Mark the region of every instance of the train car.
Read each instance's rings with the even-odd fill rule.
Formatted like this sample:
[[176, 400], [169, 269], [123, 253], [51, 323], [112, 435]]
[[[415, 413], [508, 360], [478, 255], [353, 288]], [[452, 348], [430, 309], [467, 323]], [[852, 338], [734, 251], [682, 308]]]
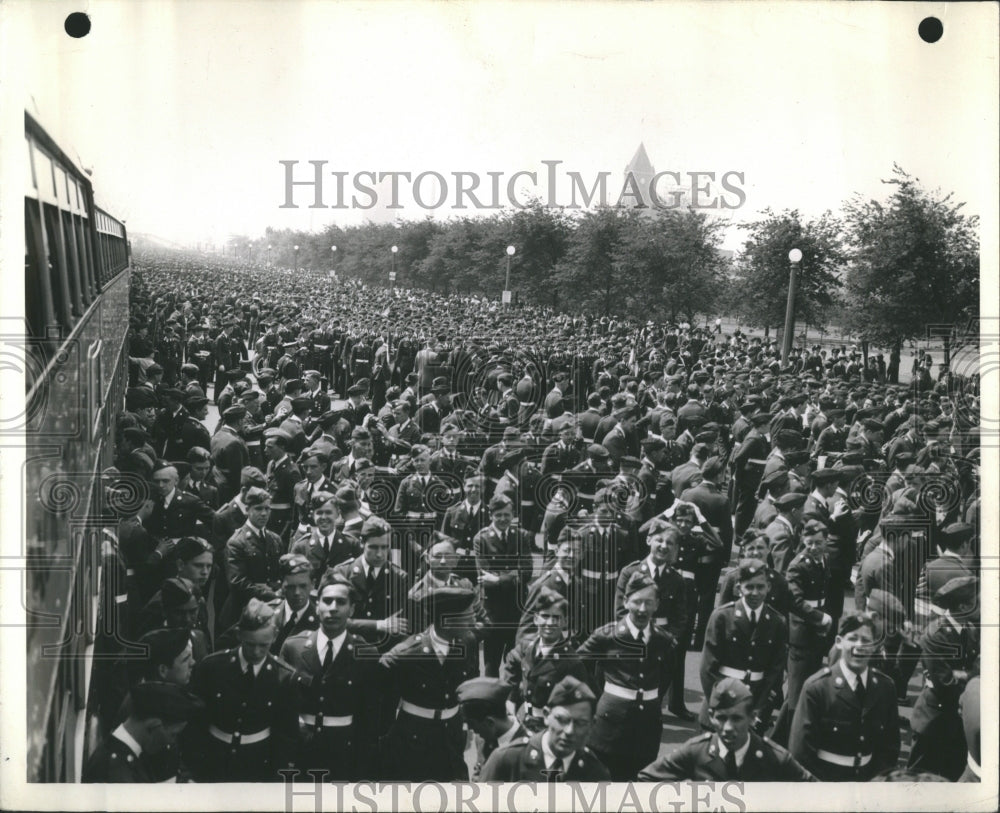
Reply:
[[90, 175], [72, 160], [31, 114], [25, 112], [26, 177], [25, 182], [25, 326], [23, 340], [26, 383], [23, 554], [25, 558], [24, 603], [27, 613], [27, 695], [26, 710], [28, 781], [63, 782], [79, 780], [89, 672], [98, 612], [96, 604], [102, 537], [106, 524], [99, 474], [111, 463], [114, 417], [123, 401], [128, 369], [127, 338], [131, 255], [125, 225], [96, 205]]

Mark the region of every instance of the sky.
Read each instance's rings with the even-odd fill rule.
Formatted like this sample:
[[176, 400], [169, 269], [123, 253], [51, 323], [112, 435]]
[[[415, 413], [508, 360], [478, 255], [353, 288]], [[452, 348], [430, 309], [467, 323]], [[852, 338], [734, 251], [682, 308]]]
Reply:
[[[704, 201], [720, 196], [723, 173], [746, 195], [718, 198], [741, 207], [710, 212], [735, 223], [753, 219], [763, 208], [796, 208], [813, 217], [856, 194], [883, 198], [894, 161], [929, 187], [952, 191], [976, 214], [996, 186], [982, 184], [983, 169], [996, 159], [996, 10], [991, 4], [825, 3], [437, 3], [196, 0], [88, 3], [92, 32], [78, 41], [65, 35], [61, 22], [77, 3], [7, 1], [5, 39], [18, 48], [17, 80], [28, 108], [92, 170], [99, 201], [131, 229], [181, 243], [219, 243], [232, 234], [261, 235], [265, 227], [312, 229], [393, 217], [384, 209], [315, 209], [310, 189], [296, 188], [287, 209], [283, 161], [295, 161], [296, 178], [312, 178], [310, 161], [324, 161], [324, 204], [336, 203], [333, 171], [346, 173], [348, 189], [357, 172], [437, 172], [449, 178], [449, 194], [441, 208], [420, 209], [402, 186], [403, 218], [458, 216], [451, 172], [476, 172], [489, 188], [488, 172], [502, 173], [501, 201], [513, 173], [535, 171], [544, 180], [547, 160], [559, 163], [556, 203], [568, 202], [566, 171], [577, 171], [588, 186], [607, 171], [610, 203], [618, 197], [624, 167], [642, 141], [657, 171], [674, 171], [690, 187], [690, 172], [716, 173]], [[944, 38], [930, 45], [917, 36], [918, 22], [933, 12], [944, 23]], [[738, 249], [743, 233], [731, 227], [723, 245]], [[437, 186], [428, 180], [423, 201], [432, 204]]]

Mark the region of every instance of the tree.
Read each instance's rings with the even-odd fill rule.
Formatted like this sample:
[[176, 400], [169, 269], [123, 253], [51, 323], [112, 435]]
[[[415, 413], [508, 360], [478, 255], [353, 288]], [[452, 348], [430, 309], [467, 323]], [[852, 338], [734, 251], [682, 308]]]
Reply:
[[740, 319], [747, 324], [765, 328], [784, 324], [789, 280], [789, 251], [794, 248], [801, 250], [803, 257], [799, 264], [795, 305], [795, 318], [816, 325], [823, 323], [828, 309], [834, 304], [838, 282], [837, 276], [846, 262], [839, 220], [827, 211], [818, 220], [804, 221], [797, 210], [786, 210], [777, 214], [765, 208], [762, 219], [746, 225], [749, 235], [736, 266], [732, 286], [732, 299]]
[[621, 292], [627, 289], [629, 278], [625, 257], [620, 245], [628, 223], [639, 216], [632, 211], [608, 207], [600, 207], [593, 210], [587, 210], [574, 220], [574, 226], [563, 261], [556, 268], [552, 276], [553, 284], [559, 286], [566, 296], [566, 305], [576, 307], [609, 316], [613, 313], [625, 312], [627, 303]]
[[[846, 276], [846, 313], [848, 326], [870, 341], [886, 344], [892, 348], [890, 366], [894, 371], [893, 381], [898, 380], [899, 359], [902, 341], [926, 336], [930, 325], [964, 326], [979, 313], [979, 280], [978, 217], [962, 214], [963, 203], [952, 202], [952, 195], [925, 191], [915, 179], [894, 163], [893, 177], [882, 182], [895, 189], [885, 203], [854, 198], [844, 206], [851, 263]], [[945, 366], [950, 362], [950, 329], [944, 332]]]

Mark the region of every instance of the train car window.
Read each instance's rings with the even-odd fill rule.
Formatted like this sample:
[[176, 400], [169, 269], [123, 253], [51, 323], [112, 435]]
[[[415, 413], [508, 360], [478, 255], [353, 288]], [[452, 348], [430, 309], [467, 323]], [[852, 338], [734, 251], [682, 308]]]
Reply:
[[63, 328], [65, 338], [73, 325], [65, 254], [61, 237], [61, 226], [57, 208], [50, 204], [44, 204], [44, 225], [48, 249], [51, 286], [57, 323]]
[[73, 218], [76, 237], [77, 254], [84, 284], [83, 288], [85, 305], [89, 307], [97, 294], [92, 267], [85, 237], [87, 221], [83, 216], [79, 215]]
[[29, 334], [34, 337], [45, 337], [47, 325], [56, 324], [50, 281], [50, 276], [48, 272], [45, 246], [38, 201], [29, 198], [25, 200], [25, 309]]
[[72, 313], [77, 318], [83, 315], [84, 309], [82, 289], [82, 275], [78, 260], [78, 254], [76, 246], [76, 236], [72, 221], [72, 215], [67, 211], [63, 211], [61, 215], [63, 240], [66, 262]]

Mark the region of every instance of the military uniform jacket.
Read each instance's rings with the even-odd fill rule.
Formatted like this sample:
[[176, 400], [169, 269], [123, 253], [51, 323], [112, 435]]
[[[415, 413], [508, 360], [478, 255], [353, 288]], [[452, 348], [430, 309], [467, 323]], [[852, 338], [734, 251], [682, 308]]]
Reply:
[[615, 522], [604, 525], [593, 522], [581, 528], [578, 534], [582, 544], [581, 559], [584, 582], [590, 589], [598, 590], [600, 585], [610, 588], [618, 578], [622, 567], [635, 560], [635, 545], [625, 528]]
[[764, 534], [768, 537], [771, 556], [776, 570], [782, 573], [786, 571], [789, 565], [796, 554], [799, 543], [798, 535], [788, 522], [775, 511], [774, 519], [764, 528]]
[[421, 475], [414, 473], [403, 479], [399, 485], [394, 508], [396, 514], [420, 514], [433, 515], [439, 507], [447, 504], [450, 500], [450, 490], [447, 484], [439, 477], [433, 474]]
[[318, 585], [319, 580], [328, 568], [335, 567], [340, 564], [361, 555], [363, 549], [353, 536], [346, 535], [336, 528], [329, 538], [329, 546], [325, 545], [324, 537], [317, 528], [311, 526], [308, 530], [299, 533], [292, 541], [289, 548], [289, 553], [300, 553], [308, 558], [312, 567], [312, 576], [314, 583]]
[[241, 609], [250, 598], [259, 598], [269, 590], [275, 590], [280, 582], [279, 569], [279, 560], [284, 551], [280, 538], [273, 532], [266, 529], [258, 530], [247, 523], [235, 532], [226, 544], [226, 572], [228, 581], [232, 589], [231, 596]]
[[[663, 697], [669, 687], [674, 648], [666, 632], [651, 624], [647, 642], [641, 645], [633, 639], [626, 623], [623, 619], [605, 625], [594, 631], [578, 650], [584, 661], [593, 663], [596, 687], [600, 690], [596, 719], [589, 740], [591, 746], [604, 752], [627, 753], [643, 753], [658, 745], [662, 729], [660, 710]], [[656, 692], [656, 697], [651, 699], [640, 696], [629, 700], [607, 691], [608, 682], [620, 688], [637, 692]]]
[[[790, 609], [792, 601], [787, 582], [783, 574], [774, 569], [769, 567], [770, 588], [766, 598], [766, 604], [772, 608], [788, 623]], [[739, 588], [738, 571], [735, 567], [724, 577], [719, 593], [719, 605], [737, 601], [740, 597]]]
[[763, 474], [763, 466], [758, 461], [763, 461], [768, 453], [767, 443], [762, 435], [754, 428], [749, 431], [740, 445], [735, 451], [733, 457], [734, 473], [738, 479], [738, 492], [755, 492]]
[[752, 690], [755, 708], [760, 708], [771, 694], [775, 695], [780, 688], [787, 659], [788, 630], [785, 621], [777, 611], [766, 603], [759, 608], [756, 628], [752, 630], [744, 604], [742, 600], [720, 605], [709, 618], [700, 668], [700, 675], [704, 696], [708, 698], [717, 682], [725, 676], [737, 677], [723, 672], [723, 668], [747, 673], [742, 679]]
[[344, 562], [334, 568], [335, 572], [347, 578], [355, 589], [358, 598], [355, 604], [354, 615], [348, 623], [348, 630], [360, 635], [371, 644], [386, 645], [390, 643], [388, 632], [379, 631], [377, 622], [401, 611], [405, 607], [409, 586], [409, 576], [404, 570], [390, 561], [386, 562], [370, 589], [361, 556]]
[[[487, 611], [495, 622], [518, 622], [521, 605], [533, 570], [530, 534], [514, 526], [509, 527], [503, 535], [491, 524], [477, 534], [473, 542], [474, 553]], [[499, 582], [494, 584], [484, 584], [482, 575], [488, 572], [499, 576]]]
[[458, 541], [460, 548], [468, 551], [472, 550], [474, 537], [486, 526], [490, 524], [489, 514], [485, 503], [480, 501], [475, 512], [470, 512], [468, 505], [465, 500], [447, 509], [444, 516], [441, 529], [443, 533], [452, 537]]
[[548, 445], [542, 455], [541, 469], [543, 475], [567, 470], [572, 468], [580, 462], [581, 455], [579, 449], [573, 444], [565, 445], [560, 441]]
[[727, 561], [733, 544], [733, 532], [729, 500], [716, 484], [706, 482], [702, 482], [697, 485], [684, 491], [680, 496], [683, 501], [692, 502], [698, 507], [708, 523], [715, 528], [723, 544], [722, 554]]
[[648, 567], [648, 558], [630, 563], [622, 568], [617, 581], [615, 597], [615, 618], [622, 619], [627, 613], [625, 606], [625, 592], [628, 582], [635, 572], [642, 570], [656, 580], [659, 603], [653, 622], [669, 633], [675, 643], [685, 637], [684, 633], [687, 628], [687, 613], [686, 590], [683, 577], [675, 567], [665, 567], [658, 581]]
[[914, 732], [923, 733], [938, 718], [944, 715], [958, 715], [960, 697], [966, 684], [954, 674], [956, 670], [965, 671], [971, 676], [978, 669], [979, 643], [976, 631], [962, 624], [958, 630], [947, 615], [933, 620], [920, 642], [924, 675], [924, 685], [914, 705], [911, 723]]
[[[444, 711], [458, 707], [457, 688], [463, 681], [479, 675], [478, 643], [471, 631], [451, 644], [443, 663], [438, 657], [426, 632], [410, 635], [381, 658], [384, 711], [394, 710], [402, 701], [427, 710]], [[382, 779], [468, 781], [468, 771], [463, 755], [466, 739], [461, 714], [435, 719], [415, 715], [401, 710], [392, 721], [382, 746]]]
[[[549, 781], [542, 744], [543, 731], [525, 740], [519, 740], [497, 749], [491, 754], [481, 772], [479, 782], [507, 782], [520, 781], [544, 783]], [[558, 775], [558, 781], [594, 782], [610, 781], [610, 774], [594, 753], [585, 747], [575, 754], [568, 770]]]
[[[895, 685], [889, 677], [869, 667], [865, 699], [862, 707], [838, 663], [832, 667], [826, 667], [805, 681], [791, 725], [789, 750], [794, 758], [821, 781], [866, 781], [881, 771], [896, 767], [900, 749], [900, 733]], [[869, 754], [872, 758], [866, 765], [860, 764]]]
[[302, 475], [297, 465], [287, 455], [279, 461], [268, 461], [266, 474], [267, 480], [267, 490], [271, 493], [272, 503], [272, 510], [281, 511], [290, 511], [293, 505], [295, 485], [302, 480]]
[[316, 630], [319, 626], [319, 620], [316, 610], [316, 604], [314, 599], [310, 598], [307, 606], [302, 613], [298, 614], [294, 621], [289, 625], [290, 618], [286, 617], [287, 604], [283, 602], [280, 608], [275, 614], [273, 623], [278, 632], [270, 651], [276, 655], [281, 651], [283, 645], [287, 639], [298, 634]]
[[[183, 491], [191, 494], [199, 499], [213, 511], [219, 508], [220, 501], [217, 487], [213, 484], [205, 480], [194, 483], [188, 475], [179, 482], [178, 488]], [[214, 515], [213, 517], [213, 529], [214, 527]]]
[[209, 450], [211, 445], [211, 436], [208, 430], [201, 421], [189, 414], [185, 414], [178, 428], [179, 437], [174, 442], [168, 441], [168, 460], [185, 460], [189, 451], [196, 446]]
[[335, 494], [338, 487], [327, 477], [323, 474], [315, 484], [304, 479], [294, 485], [293, 492], [294, 515], [293, 520], [295, 526], [308, 525], [312, 508], [310, 504], [312, 495], [323, 492]]
[[789, 625], [789, 641], [791, 645], [809, 648], [824, 644], [824, 635], [822, 626], [823, 612], [822, 606], [825, 599], [828, 573], [825, 561], [821, 558], [802, 552], [792, 560], [786, 575], [792, 602], [790, 610]]
[[213, 511], [196, 496], [182, 491], [179, 487], [174, 490], [173, 496], [168, 506], [164, 506], [162, 502], [156, 501], [151, 516], [143, 523], [147, 530], [158, 539], [171, 538], [179, 538], [185, 536], [207, 536], [212, 523]]
[[247, 515], [234, 498], [214, 512], [212, 525], [213, 529], [211, 542], [217, 551], [224, 550], [226, 544], [236, 531], [246, 523]]
[[586, 684], [590, 679], [586, 668], [568, 638], [553, 645], [547, 654], [541, 655], [539, 636], [535, 634], [520, 640], [507, 653], [500, 669], [500, 678], [513, 688], [510, 697], [515, 706], [525, 703], [528, 708], [543, 709], [547, 704], [552, 688], [569, 674]]
[[112, 735], [108, 737], [97, 747], [84, 766], [82, 776], [82, 783], [148, 783], [153, 781], [142, 759], [134, 753], [128, 745]]
[[211, 438], [211, 455], [217, 482], [223, 498], [229, 498], [240, 491], [241, 470], [250, 464], [249, 450], [244, 440], [239, 436], [235, 430], [227, 425], [223, 425]]
[[[377, 682], [379, 675], [379, 653], [361, 637], [349, 632], [329, 669], [324, 671], [322, 661], [323, 654], [317, 651], [317, 633], [315, 629], [290, 636], [281, 648], [281, 658], [295, 670], [294, 689], [294, 707], [301, 726], [315, 736], [322, 732], [329, 737], [333, 733], [349, 738], [358, 761], [356, 775], [360, 778], [373, 775], [380, 721]], [[323, 727], [323, 717], [353, 717], [350, 727]], [[301, 715], [311, 715], [317, 719], [311, 726], [301, 719]]]
[[749, 733], [750, 743], [737, 776], [729, 775], [722, 757], [716, 735], [707, 733], [694, 737], [641, 771], [638, 777], [639, 781], [698, 781], [721, 782], [737, 780], [747, 782], [792, 782], [817, 781], [786, 750], [770, 740], [760, 737], [752, 731]]
[[535, 607], [539, 596], [544, 589], [550, 589], [567, 599], [567, 631], [571, 639], [578, 639], [590, 603], [579, 574], [569, 574], [553, 565], [546, 570], [530, 584], [516, 635], [517, 641], [537, 632], [534, 622]]
[[[243, 748], [266, 753], [266, 763], [271, 772], [293, 766], [293, 747], [299, 731], [292, 699], [291, 684], [293, 672], [288, 665], [268, 654], [255, 679], [252, 688], [247, 685], [238, 654], [238, 648], [215, 652], [196, 665], [189, 689], [206, 703], [204, 718], [190, 723], [203, 738], [202, 743], [210, 741], [216, 750], [226, 745], [213, 736], [208, 727], [213, 726], [225, 734], [247, 736], [270, 728], [270, 736], [261, 743], [237, 745], [235, 741], [229, 747], [236, 746], [234, 761], [238, 763]], [[186, 762], [196, 769], [202, 760], [189, 757]], [[258, 781], [277, 780], [278, 775], [259, 776]]]

